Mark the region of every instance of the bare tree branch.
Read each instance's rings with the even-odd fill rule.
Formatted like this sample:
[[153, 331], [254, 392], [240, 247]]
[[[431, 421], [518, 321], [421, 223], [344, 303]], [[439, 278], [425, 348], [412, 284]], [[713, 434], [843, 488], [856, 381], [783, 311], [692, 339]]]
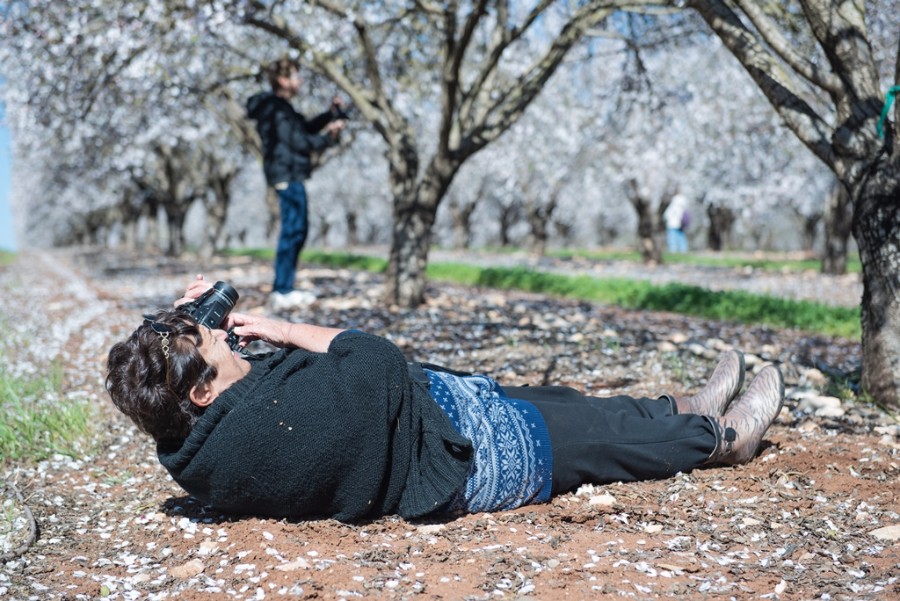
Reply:
[[737, 4], [750, 20], [767, 44], [796, 72], [814, 85], [827, 91], [833, 95], [842, 93], [842, 84], [838, 77], [820, 68], [796, 52], [789, 42], [774, 23], [761, 9], [757, 1], [751, 0], [736, 0]]
[[473, 120], [472, 112], [482, 92], [488, 88], [487, 82], [492, 80], [500, 60], [507, 48], [527, 31], [544, 11], [552, 4], [552, 0], [543, 0], [534, 6], [529, 14], [518, 27], [508, 29], [506, 25], [508, 18], [508, 6], [505, 0], [498, 3], [498, 12], [495, 27], [492, 36], [489, 50], [478, 70], [478, 74], [467, 91], [464, 91], [460, 109], [461, 123], [467, 123]]
[[486, 13], [487, 0], [479, 0], [466, 18], [462, 33], [459, 38], [455, 40], [457, 14], [456, 10], [457, 6], [456, 2], [449, 2], [445, 15], [445, 20], [444, 64], [442, 70], [443, 105], [442, 116], [439, 134], [439, 153], [446, 156], [449, 151], [451, 133], [456, 122], [456, 110], [459, 99], [460, 79], [460, 71], [462, 63], [478, 24]]
[[[364, 57], [366, 68], [366, 72], [371, 82], [371, 86], [374, 97], [375, 104], [386, 111], [390, 104], [385, 92], [384, 85], [377, 60], [377, 50], [370, 37], [365, 23], [359, 19], [355, 19], [353, 24], [363, 50]], [[391, 112], [388, 116], [390, 122], [395, 125], [398, 117]]]
[[872, 114], [867, 116], [877, 115], [881, 107], [877, 70], [873, 60], [866, 29], [864, 4], [860, 2], [835, 2], [831, 0], [801, 0], [800, 3], [813, 34], [824, 50], [832, 69], [848, 89], [844, 90], [844, 95], [867, 101]]
[[331, 14], [342, 19], [348, 19], [348, 14], [345, 8], [340, 6], [337, 4], [328, 0], [309, 0], [310, 4], [321, 8], [330, 14]]
[[440, 17], [444, 14], [444, 10], [438, 4], [424, 0], [414, 0], [414, 6], [418, 7], [425, 13], [435, 17]]
[[499, 136], [518, 118], [540, 91], [567, 53], [583, 34], [583, 30], [595, 26], [613, 12], [612, 8], [597, 8], [594, 3], [582, 7], [564, 27], [545, 54], [511, 87], [501, 92], [499, 101], [487, 110], [483, 118], [476, 123], [460, 143], [459, 153], [463, 157], [471, 155]]
[[778, 60], [764, 48], [723, 0], [688, 0], [688, 6], [696, 10], [744, 67], [788, 126], [808, 148], [812, 150], [820, 159], [833, 168], [834, 158], [831, 144], [832, 128], [800, 95], [789, 75], [785, 72]]

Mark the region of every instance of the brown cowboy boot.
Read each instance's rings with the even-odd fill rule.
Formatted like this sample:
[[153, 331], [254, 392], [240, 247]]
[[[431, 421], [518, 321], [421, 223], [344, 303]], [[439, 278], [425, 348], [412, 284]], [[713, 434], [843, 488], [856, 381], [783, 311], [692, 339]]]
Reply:
[[679, 414], [694, 414], [710, 416], [721, 416], [730, 402], [739, 392], [743, 384], [745, 368], [743, 353], [736, 350], [731, 350], [724, 353], [709, 379], [704, 389], [695, 395], [675, 399], [676, 406]]
[[777, 367], [768, 364], [755, 376], [742, 396], [734, 402], [724, 415], [713, 420], [719, 425], [716, 432], [716, 446], [706, 463], [734, 465], [746, 463], [754, 457], [766, 431], [778, 415], [783, 404], [784, 392], [783, 376]]

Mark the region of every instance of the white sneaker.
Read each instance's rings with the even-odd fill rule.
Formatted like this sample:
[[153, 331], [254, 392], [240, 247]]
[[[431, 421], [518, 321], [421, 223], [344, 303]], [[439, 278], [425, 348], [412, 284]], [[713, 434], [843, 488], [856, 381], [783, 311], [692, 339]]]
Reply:
[[298, 290], [292, 290], [291, 292], [285, 293], [275, 292], [271, 293], [269, 300], [272, 307], [275, 311], [300, 307], [309, 305], [316, 301], [316, 296], [312, 293], [308, 291]]

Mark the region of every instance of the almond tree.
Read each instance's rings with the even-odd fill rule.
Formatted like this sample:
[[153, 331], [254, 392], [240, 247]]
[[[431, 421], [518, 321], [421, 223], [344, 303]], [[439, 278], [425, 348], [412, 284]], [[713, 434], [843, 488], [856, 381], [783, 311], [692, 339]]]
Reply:
[[[250, 0], [234, 4], [241, 21], [285, 41], [308, 65], [338, 85], [348, 95], [361, 116], [383, 137], [388, 147], [389, 181], [393, 198], [393, 227], [386, 292], [388, 303], [414, 307], [424, 301], [425, 275], [432, 228], [441, 201], [463, 163], [498, 137], [519, 118], [585, 31], [600, 24], [623, 1], [596, 0], [571, 4], [554, 0], [538, 0], [527, 3], [480, 0], [469, 2], [366, 2], [313, 0], [292, 13], [286, 5]], [[417, 141], [414, 112], [426, 110], [435, 113], [438, 131], [432, 144]], [[321, 23], [330, 19], [331, 27], [325, 29], [304, 27], [304, 15]], [[323, 50], [322, 39], [328, 39], [331, 49]], [[654, 4], [636, 0], [630, 6]]]
[[[204, 62], [195, 53], [193, 25], [173, 18], [162, 3], [112, 2], [105, 0], [79, 0], [64, 3], [39, 0], [28, 3], [12, 3], [0, 20], [0, 56], [7, 79], [6, 96], [12, 112], [16, 155], [42, 160], [53, 178], [45, 184], [42, 212], [56, 215], [70, 227], [92, 230], [114, 218], [128, 229], [128, 220], [141, 218], [147, 211], [135, 210], [136, 201], [162, 208], [169, 218], [169, 252], [179, 253], [184, 243], [183, 220], [192, 203], [202, 201], [207, 208], [208, 242], [219, 240], [227, 212], [229, 189], [242, 147], [227, 139], [234, 131], [222, 127], [218, 113], [225, 111], [211, 104], [211, 98], [188, 92], [205, 76]], [[46, 230], [47, 220], [36, 221], [31, 210], [32, 228]], [[63, 231], [49, 242], [64, 242], [66, 235]]]
[[[879, 136], [878, 124], [886, 101], [884, 83], [896, 85], [900, 78], [900, 46], [897, 39], [898, 2], [882, 2], [880, 14], [875, 4], [856, 0], [800, 0], [783, 3], [760, 3], [755, 0], [686, 0], [686, 5], [696, 11], [739, 61], [791, 131], [830, 169], [849, 192], [853, 206], [852, 228], [863, 266], [862, 333], [863, 365], [862, 388], [879, 401], [900, 408], [900, 269], [900, 145], [896, 145], [894, 124], [900, 117], [900, 102], [896, 103]], [[879, 64], [894, 66], [880, 73], [873, 37], [885, 32], [897, 47], [894, 57], [885, 56]]]
[[851, 234], [851, 208], [848, 190], [836, 179], [827, 194], [824, 221], [824, 249], [822, 261], [822, 272], [835, 275], [844, 275], [847, 271], [848, 242]]

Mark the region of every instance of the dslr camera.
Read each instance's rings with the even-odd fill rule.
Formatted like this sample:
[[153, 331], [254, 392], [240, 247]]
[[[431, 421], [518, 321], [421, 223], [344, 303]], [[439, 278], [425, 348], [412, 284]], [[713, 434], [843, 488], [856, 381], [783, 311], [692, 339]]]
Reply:
[[[184, 312], [193, 317], [198, 323], [211, 329], [220, 329], [239, 298], [239, 294], [234, 287], [223, 281], [217, 281], [213, 286], [196, 299], [179, 306], [179, 310]], [[242, 352], [239, 342], [239, 337], [234, 333], [232, 328], [227, 331], [228, 336], [226, 341], [232, 350]]]

